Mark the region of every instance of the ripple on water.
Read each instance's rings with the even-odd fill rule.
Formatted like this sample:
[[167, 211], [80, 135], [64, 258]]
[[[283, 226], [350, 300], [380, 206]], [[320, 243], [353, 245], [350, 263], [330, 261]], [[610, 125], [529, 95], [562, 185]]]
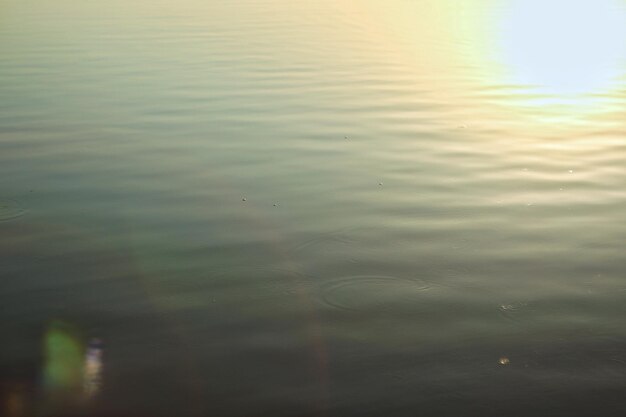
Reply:
[[237, 267], [214, 271], [212, 273], [212, 281], [215, 286], [221, 288], [222, 292], [234, 291], [241, 297], [248, 298], [289, 297], [303, 295], [310, 291], [313, 282], [302, 272], [295, 268], [286, 268], [266, 266], [240, 266]]
[[26, 211], [25, 209], [18, 201], [10, 199], [0, 199], [0, 222], [5, 221], [16, 219], [24, 215]]
[[529, 312], [528, 309], [528, 302], [515, 302], [513, 303], [501, 304], [498, 308], [500, 313], [508, 320], [516, 322], [520, 322], [524, 320], [524, 316], [527, 316]]
[[314, 236], [304, 240], [293, 246], [291, 252], [295, 254], [304, 253], [312, 251], [333, 252], [337, 247], [350, 245], [354, 243], [354, 240], [349, 236], [348, 231], [340, 230], [333, 232]]
[[364, 275], [360, 276], [349, 276], [333, 279], [322, 285], [322, 301], [332, 307], [344, 310], [355, 311], [373, 310], [382, 311], [404, 310], [416, 307], [426, 291], [431, 288], [430, 284], [418, 279], [408, 279], [389, 276], [375, 276]]

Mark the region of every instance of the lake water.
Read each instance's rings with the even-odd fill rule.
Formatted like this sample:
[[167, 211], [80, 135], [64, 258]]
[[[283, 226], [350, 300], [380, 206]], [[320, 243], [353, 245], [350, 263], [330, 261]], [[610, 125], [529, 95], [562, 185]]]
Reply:
[[[65, 413], [147, 416], [622, 416], [626, 411], [626, 91], [623, 32], [626, 3], [613, 0], [553, 10], [515, 0], [362, 0], [231, 0], [5, 0], [0, 3], [0, 379], [3, 413], [11, 417]], [[523, 21], [525, 14], [544, 17], [535, 26]], [[90, 395], [80, 391], [91, 377]]]

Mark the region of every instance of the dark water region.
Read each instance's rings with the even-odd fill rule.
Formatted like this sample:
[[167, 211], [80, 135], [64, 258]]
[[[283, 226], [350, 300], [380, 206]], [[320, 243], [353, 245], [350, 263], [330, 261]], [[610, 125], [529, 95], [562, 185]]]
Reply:
[[[406, 1], [181, 1], [6, 0], [0, 3], [0, 412], [9, 417], [68, 415], [139, 416], [622, 416], [626, 411], [626, 105], [623, 22], [625, 5], [621, 1], [555, 2], [547, 9], [534, 0]], [[525, 16], [544, 16], [525, 38]], [[568, 37], [537, 36], [552, 23]]]

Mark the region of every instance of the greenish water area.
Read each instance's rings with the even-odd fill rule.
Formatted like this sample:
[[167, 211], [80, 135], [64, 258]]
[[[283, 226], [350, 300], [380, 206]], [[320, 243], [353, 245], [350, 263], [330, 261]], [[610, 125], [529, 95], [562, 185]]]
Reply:
[[626, 6], [622, 0], [587, 2], [496, 0], [324, 0], [314, 1], [258, 0], [0, 0], [0, 414], [15, 417], [31, 415], [176, 416], [323, 416], [623, 416], [626, 411]]

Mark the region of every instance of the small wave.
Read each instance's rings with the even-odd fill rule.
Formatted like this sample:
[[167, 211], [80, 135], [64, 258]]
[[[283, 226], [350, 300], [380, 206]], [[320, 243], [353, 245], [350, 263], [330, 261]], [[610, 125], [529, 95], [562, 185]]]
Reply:
[[432, 288], [429, 284], [421, 280], [400, 278], [391, 276], [378, 276], [356, 275], [333, 279], [322, 285], [322, 299], [324, 303], [334, 308], [352, 311], [375, 310], [392, 311], [398, 309], [410, 308], [419, 302], [424, 292]]
[[212, 285], [216, 288], [220, 288], [224, 291], [235, 290], [238, 294], [248, 298], [261, 298], [283, 296], [291, 296], [307, 293], [314, 283], [303, 273], [294, 268], [286, 268], [266, 266], [240, 266], [238, 267], [230, 268], [213, 271], [211, 274]]
[[528, 313], [528, 302], [515, 302], [511, 303], [500, 304], [498, 307], [499, 312], [507, 319], [513, 321], [518, 322], [522, 320], [523, 313]]
[[292, 247], [292, 252], [297, 254], [303, 252], [320, 250], [325, 251], [332, 252], [332, 250], [338, 246], [343, 246], [353, 244], [354, 240], [347, 236], [347, 232], [343, 231], [337, 231], [329, 233], [314, 236], [300, 242]]
[[0, 199], [0, 222], [12, 220], [16, 219], [22, 216], [26, 213], [26, 209], [18, 201], [10, 199]]

